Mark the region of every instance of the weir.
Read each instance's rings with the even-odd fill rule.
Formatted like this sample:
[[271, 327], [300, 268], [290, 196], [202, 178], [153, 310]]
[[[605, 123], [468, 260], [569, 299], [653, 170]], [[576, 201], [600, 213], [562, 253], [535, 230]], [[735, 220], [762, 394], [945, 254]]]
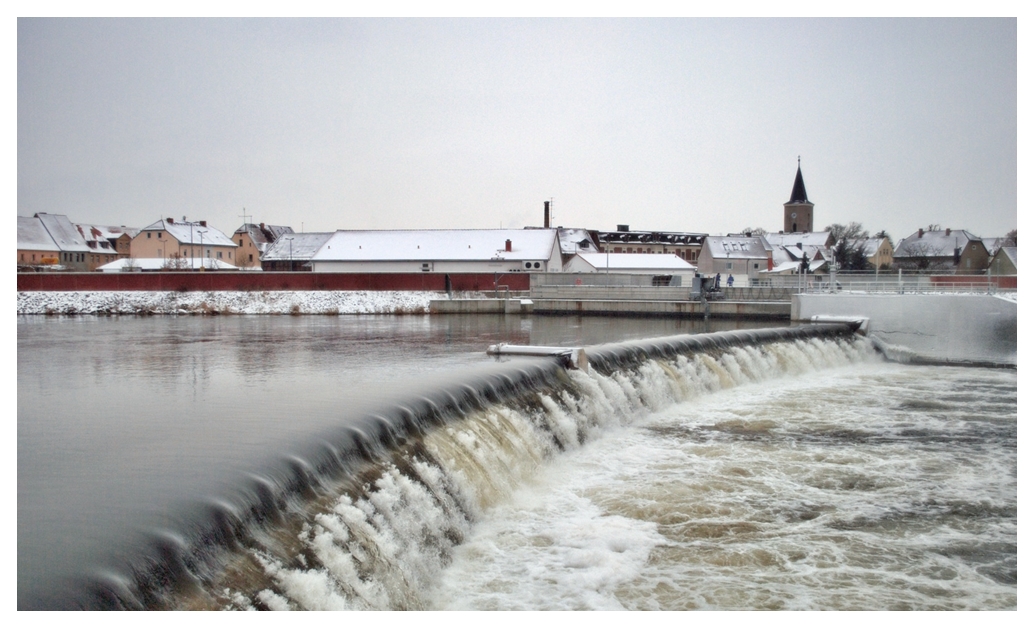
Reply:
[[155, 609], [300, 608], [413, 609], [427, 607], [419, 592], [433, 583], [456, 545], [463, 542], [483, 510], [505, 497], [542, 462], [642, 413], [723, 388], [877, 356], [868, 340], [855, 335], [856, 323], [830, 322], [787, 328], [747, 330], [647, 339], [584, 348], [585, 370], [567, 370], [570, 354], [509, 358], [440, 388], [409, 396], [397, 403], [348, 422], [348, 427], [313, 435], [312, 446], [298, 455], [271, 463], [226, 494], [185, 510], [171, 529], [153, 531], [149, 539], [129, 545], [107, 565], [55, 590], [19, 592], [19, 608]]

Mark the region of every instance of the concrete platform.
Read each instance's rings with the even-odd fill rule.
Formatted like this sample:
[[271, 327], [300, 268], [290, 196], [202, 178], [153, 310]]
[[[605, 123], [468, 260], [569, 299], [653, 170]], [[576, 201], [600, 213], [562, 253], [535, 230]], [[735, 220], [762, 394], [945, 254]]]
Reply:
[[780, 319], [789, 320], [791, 307], [789, 302], [757, 302], [713, 301], [706, 304], [696, 301], [613, 301], [591, 300], [540, 300], [534, 302], [534, 313], [552, 315], [600, 315], [623, 316], [643, 316], [703, 318], [705, 314], [717, 318]]
[[442, 299], [440, 300], [430, 300], [429, 308], [430, 314], [533, 314], [533, 303], [527, 299]]
[[[703, 318], [705, 314], [705, 304], [696, 301], [629, 301], [607, 300], [541, 299], [532, 300], [478, 299], [432, 300], [429, 311], [433, 314], [522, 314], [555, 315], [626, 316], [689, 318]], [[706, 304], [709, 317], [729, 318], [789, 320], [791, 309], [790, 302], [759, 301], [755, 302], [716, 301]]]

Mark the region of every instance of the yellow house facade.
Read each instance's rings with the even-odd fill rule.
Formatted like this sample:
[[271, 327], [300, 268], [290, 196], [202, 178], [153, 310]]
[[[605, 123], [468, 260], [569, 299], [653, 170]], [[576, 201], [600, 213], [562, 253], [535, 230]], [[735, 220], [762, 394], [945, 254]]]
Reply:
[[207, 225], [207, 221], [181, 222], [168, 218], [142, 228], [132, 240], [130, 246], [131, 257], [140, 259], [149, 258], [172, 260], [181, 260], [212, 259], [233, 264], [238, 245], [219, 230]]

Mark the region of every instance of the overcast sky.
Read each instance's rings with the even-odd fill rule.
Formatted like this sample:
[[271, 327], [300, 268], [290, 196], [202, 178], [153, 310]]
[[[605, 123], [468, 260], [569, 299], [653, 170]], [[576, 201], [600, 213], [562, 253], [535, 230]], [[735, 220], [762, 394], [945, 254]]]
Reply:
[[724, 233], [755, 227], [779, 231], [799, 157], [817, 228], [856, 220], [872, 232], [886, 228], [896, 240], [932, 223], [991, 237], [1017, 227], [1017, 28], [1015, 19], [759, 20], [735, 19], [330, 19], [18, 19], [18, 214], [63, 213], [75, 222], [142, 227], [166, 216], [204, 220], [229, 234], [247, 219], [301, 229], [478, 228], [542, 226], [542, 201], [554, 198], [555, 224], [572, 227]]

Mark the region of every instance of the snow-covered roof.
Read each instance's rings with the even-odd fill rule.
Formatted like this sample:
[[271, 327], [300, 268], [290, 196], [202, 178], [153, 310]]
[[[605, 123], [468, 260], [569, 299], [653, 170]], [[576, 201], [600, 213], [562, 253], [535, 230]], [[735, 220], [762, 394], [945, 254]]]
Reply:
[[160, 220], [145, 227], [140, 231], [165, 231], [182, 244], [191, 244], [198, 245], [202, 243], [212, 246], [222, 246], [237, 247], [237, 244], [219, 230], [207, 225], [203, 225], [199, 222], [177, 222], [169, 220]]
[[831, 253], [829, 249], [822, 247], [810, 245], [802, 245], [801, 247], [793, 246], [777, 246], [773, 247], [772, 254], [773, 264], [778, 265], [788, 261], [799, 262], [805, 254], [810, 261], [826, 259], [831, 258]]
[[995, 255], [1004, 255], [1008, 257], [1014, 266], [1018, 268], [1017, 257], [1017, 246], [1001, 246], [999, 252]]
[[759, 274], [781, 274], [793, 272], [796, 272], [800, 265], [799, 262], [790, 261], [786, 261], [776, 265], [775, 264], [771, 270], [763, 270], [759, 271]]
[[[793, 274], [798, 272], [800, 265], [800, 261], [785, 261], [773, 266], [772, 270], [761, 270], [758, 274]], [[826, 266], [826, 261], [820, 260], [817, 262], [809, 263], [809, 271], [814, 272]]]
[[237, 267], [219, 260], [208, 258], [196, 258], [192, 260], [187, 258], [181, 258], [174, 260], [162, 258], [122, 258], [98, 267], [96, 270], [103, 272], [122, 272], [128, 269], [138, 269], [142, 271], [175, 270], [197, 270], [203, 267], [212, 270], [237, 270]]
[[109, 226], [85, 224], [77, 223], [75, 226], [86, 241], [103, 239], [108, 240], [117, 239], [126, 233], [132, 238], [139, 233], [140, 229], [121, 226]]
[[863, 240], [859, 239], [854, 242], [853, 245], [861, 250], [866, 257], [871, 257], [875, 255], [886, 238], [877, 236], [878, 237], [871, 237]]
[[49, 234], [41, 221], [36, 216], [28, 217], [18, 216], [17, 239], [17, 248], [24, 250], [57, 251], [61, 250], [53, 239]]
[[584, 252], [587, 253], [593, 253], [598, 252], [598, 248], [594, 242], [592, 236], [589, 231], [585, 229], [565, 228], [558, 228], [558, 237], [560, 242], [561, 252], [566, 255], [571, 255]]
[[763, 236], [772, 247], [787, 246], [795, 246], [799, 243], [804, 246], [825, 247], [832, 244], [830, 231], [825, 231], [821, 232], [791, 233], [770, 233]]
[[771, 248], [764, 238], [757, 236], [707, 236], [703, 245], [708, 249], [713, 259], [767, 259]]
[[131, 237], [139, 231], [135, 229], [128, 229], [124, 227], [110, 227], [85, 224], [76, 224], [75, 227], [89, 246], [95, 251], [107, 252], [113, 254], [117, 252], [110, 241], [132, 231]]
[[956, 248], [961, 248], [971, 241], [980, 242], [983, 246], [983, 240], [965, 230], [946, 229], [933, 231], [917, 231], [900, 242], [894, 252], [894, 257], [952, 257]]
[[581, 253], [577, 256], [596, 269], [617, 271], [626, 270], [656, 270], [668, 273], [675, 272], [689, 273], [695, 271], [696, 267], [674, 254], [618, 253]]
[[293, 233], [293, 229], [288, 226], [267, 225], [263, 223], [255, 224], [251, 223], [247, 223], [238, 228], [234, 233], [235, 235], [239, 234], [248, 233], [252, 240], [256, 245], [269, 244], [273, 242], [282, 235]]
[[261, 256], [262, 261], [275, 261], [308, 260], [335, 234], [331, 232], [305, 232], [284, 234], [268, 245]]
[[[557, 241], [557, 229], [533, 229], [463, 230], [395, 230], [373, 231], [337, 231], [312, 257], [312, 261], [424, 261], [547, 260], [551, 258], [554, 245]], [[511, 250], [506, 251], [508, 240]]]
[[66, 215], [50, 214], [41, 212], [34, 215], [43, 225], [45, 229], [61, 251], [72, 252], [90, 252], [91, 250], [82, 236]]

